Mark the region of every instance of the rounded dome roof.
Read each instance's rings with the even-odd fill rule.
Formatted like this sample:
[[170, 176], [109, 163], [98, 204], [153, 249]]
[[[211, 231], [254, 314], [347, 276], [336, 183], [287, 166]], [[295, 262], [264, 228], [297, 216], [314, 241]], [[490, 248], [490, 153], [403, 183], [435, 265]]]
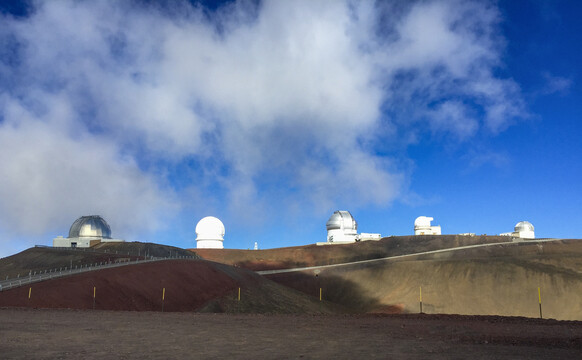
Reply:
[[427, 228], [431, 226], [431, 221], [435, 219], [432, 217], [420, 216], [418, 217], [417, 217], [414, 223], [415, 228], [422, 228], [427, 227]]
[[517, 232], [530, 231], [534, 232], [534, 226], [528, 221], [521, 221], [516, 224], [514, 229], [516, 233]]
[[218, 218], [211, 216], [207, 216], [200, 220], [196, 226], [195, 231], [197, 235], [197, 240], [223, 240], [225, 233], [225, 229], [224, 225]]
[[333, 213], [327, 222], [326, 225], [327, 230], [342, 229], [346, 229], [357, 230], [357, 223], [349, 211], [340, 211], [338, 210]]
[[92, 237], [111, 238], [111, 228], [107, 223], [101, 216], [95, 215], [89, 216], [83, 216], [77, 219], [72, 225], [69, 232], [69, 238]]

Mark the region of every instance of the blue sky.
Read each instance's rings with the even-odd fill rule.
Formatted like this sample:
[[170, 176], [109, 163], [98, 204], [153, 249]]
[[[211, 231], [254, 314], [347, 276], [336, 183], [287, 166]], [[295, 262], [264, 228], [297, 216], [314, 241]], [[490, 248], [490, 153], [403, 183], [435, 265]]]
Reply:
[[496, 234], [511, 231], [517, 221], [531, 220], [539, 237], [579, 238], [582, 202], [580, 143], [582, 27], [576, 17], [582, 12], [580, 3], [567, 1], [458, 1], [319, 2], [315, 1], [170, 2], [142, 1], [63, 1], [3, 2], [0, 26], [0, 256], [5, 256], [37, 244], [50, 245], [56, 235], [67, 235], [70, 225], [81, 215], [100, 214], [110, 223], [114, 236], [131, 241], [146, 241], [195, 248], [195, 224], [206, 215], [218, 216], [226, 226], [226, 248], [268, 248], [308, 244], [325, 240], [325, 221], [336, 209], [351, 210], [362, 232], [379, 232], [386, 236], [411, 234], [414, 220], [419, 215], [433, 216], [445, 233]]

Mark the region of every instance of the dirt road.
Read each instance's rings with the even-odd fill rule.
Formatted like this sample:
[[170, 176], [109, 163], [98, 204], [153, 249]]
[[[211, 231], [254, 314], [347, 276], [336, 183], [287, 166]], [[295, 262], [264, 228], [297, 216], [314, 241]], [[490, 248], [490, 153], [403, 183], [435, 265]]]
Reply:
[[165, 359], [175, 358], [232, 359], [353, 359], [357, 358], [374, 359], [467, 359], [573, 359], [582, 357], [582, 322], [572, 322], [518, 318], [429, 315], [352, 316], [332, 315], [321, 316], [297, 315], [248, 315], [72, 310], [42, 310], [5, 308], [0, 310], [0, 354], [3, 359]]

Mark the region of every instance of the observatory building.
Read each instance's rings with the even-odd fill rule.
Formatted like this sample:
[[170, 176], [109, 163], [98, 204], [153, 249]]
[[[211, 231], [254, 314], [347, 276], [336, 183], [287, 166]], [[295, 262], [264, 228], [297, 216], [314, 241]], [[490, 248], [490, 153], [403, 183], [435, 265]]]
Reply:
[[433, 217], [419, 216], [414, 223], [414, 235], [441, 235], [441, 229], [440, 225], [435, 226], [431, 226], [431, 221], [435, 220]]
[[535, 237], [534, 226], [528, 221], [521, 221], [516, 224], [514, 228], [514, 232], [502, 233], [501, 236], [511, 236], [515, 238], [528, 239], [535, 239]]
[[225, 228], [224, 225], [217, 217], [207, 216], [200, 220], [196, 226], [195, 231], [197, 235], [196, 242], [197, 240], [197, 248], [205, 248], [222, 249], [224, 248], [223, 244], [225, 232]]
[[343, 244], [348, 243], [353, 243], [358, 241], [375, 240], [381, 240], [381, 234], [371, 233], [367, 233], [357, 234], [357, 222], [349, 211], [338, 210], [334, 212], [326, 223], [327, 235], [327, 242], [316, 242], [317, 245]]
[[118, 239], [113, 239], [111, 236], [111, 229], [107, 222], [99, 215], [92, 215], [88, 216], [82, 216], [75, 221], [70, 228], [69, 232], [69, 236], [65, 238], [61, 236], [53, 239], [53, 247], [69, 247], [74, 248], [78, 247], [83, 248], [88, 248], [103, 242], [124, 242], [124, 240]]
[[349, 211], [341, 211], [339, 210], [334, 212], [326, 223], [327, 233], [327, 243], [352, 243], [357, 241], [357, 223]]

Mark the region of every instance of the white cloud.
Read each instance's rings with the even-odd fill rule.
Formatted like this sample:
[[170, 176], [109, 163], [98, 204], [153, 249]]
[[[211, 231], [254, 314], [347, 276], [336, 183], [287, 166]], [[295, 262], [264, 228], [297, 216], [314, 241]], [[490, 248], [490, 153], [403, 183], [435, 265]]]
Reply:
[[147, 233], [163, 227], [160, 222], [166, 213], [174, 209], [171, 199], [171, 194], [165, 193], [155, 183], [151, 175], [143, 173], [131, 158], [121, 156], [117, 147], [106, 139], [91, 135], [81, 130], [66, 129], [59, 123], [70, 117], [71, 111], [63, 99], [56, 97], [46, 97], [50, 102], [46, 115], [41, 118], [36, 117], [18, 104], [4, 98], [2, 103], [4, 111], [2, 115], [8, 120], [0, 128], [0, 199], [0, 226], [4, 232], [32, 237], [47, 233], [66, 235], [66, 229], [79, 215], [102, 214], [114, 228], [114, 236]]
[[396, 132], [413, 138], [419, 125], [466, 140], [484, 129], [501, 131], [523, 112], [518, 86], [512, 80], [496, 78], [491, 70], [499, 64], [502, 39], [498, 33], [499, 16], [495, 8], [484, 2], [463, 1], [381, 2], [374, 7], [371, 2], [265, 1], [255, 7], [252, 2], [237, 2], [211, 13], [181, 3], [179, 11], [162, 11], [155, 6], [113, 1], [42, 1], [27, 19], [4, 19], [2, 37], [15, 39], [21, 45], [15, 53], [19, 61], [2, 71], [3, 121], [0, 125], [0, 150], [8, 164], [0, 191], [7, 200], [0, 208], [1, 226], [16, 231], [28, 231], [24, 217], [32, 215], [40, 219], [34, 230], [43, 232], [56, 222], [71, 221], [71, 214], [106, 210], [128, 230], [153, 221], [161, 210], [172, 206], [163, 187], [179, 177], [188, 191], [227, 199], [233, 212], [245, 207], [264, 214], [280, 200], [293, 209], [307, 204], [316, 211], [341, 203], [356, 207], [370, 204], [385, 205], [404, 193], [405, 169], [399, 169], [390, 157], [377, 155], [373, 143], [397, 141]]
[[541, 93], [545, 95], [557, 93], [559, 94], [563, 94], [567, 93], [570, 89], [573, 83], [572, 79], [565, 77], [555, 76], [545, 71], [542, 75], [545, 81], [545, 85]]

